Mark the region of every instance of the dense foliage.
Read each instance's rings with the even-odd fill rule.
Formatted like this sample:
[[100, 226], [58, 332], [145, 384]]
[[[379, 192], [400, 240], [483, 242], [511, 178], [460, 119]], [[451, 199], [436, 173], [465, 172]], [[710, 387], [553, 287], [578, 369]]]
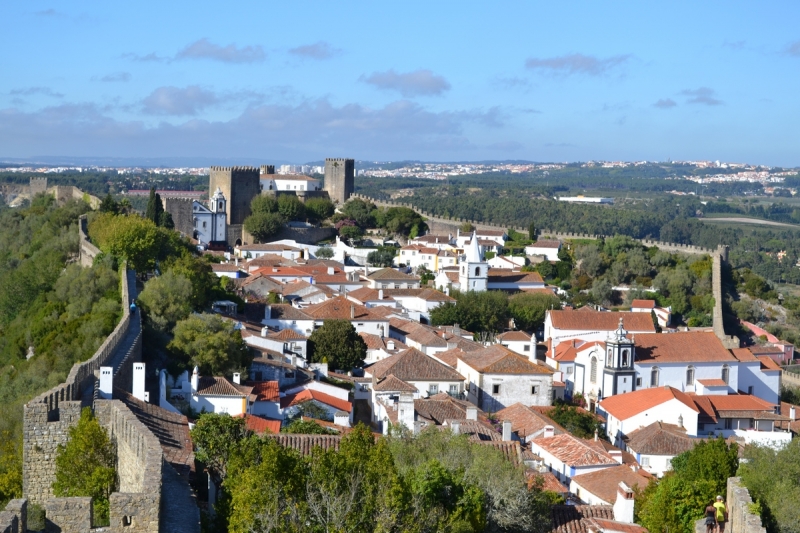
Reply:
[[367, 347], [362, 337], [357, 333], [350, 320], [325, 320], [320, 328], [314, 330], [309, 339], [309, 346], [312, 361], [318, 363], [327, 363], [332, 370], [339, 369], [348, 371], [355, 367], [362, 367], [366, 354]]
[[562, 403], [556, 403], [553, 409], [547, 412], [547, 416], [553, 420], [573, 435], [580, 438], [589, 439], [594, 438], [596, 433], [600, 439], [606, 437], [605, 429], [599, 419], [592, 414], [573, 405]]
[[56, 457], [55, 480], [52, 487], [55, 495], [59, 497], [79, 497], [93, 497], [94, 525], [107, 525], [109, 518], [109, 496], [116, 490], [117, 480], [115, 447], [106, 431], [93, 416], [91, 409], [87, 407], [82, 410], [78, 423], [70, 428], [66, 445], [59, 445]]
[[785, 447], [778, 451], [768, 447], [758, 446], [745, 447], [744, 458], [738, 472], [754, 501], [760, 506], [762, 522], [769, 533], [800, 533], [800, 508], [797, 504], [800, 499], [800, 439], [795, 438]]
[[223, 376], [242, 371], [250, 364], [250, 353], [234, 323], [215, 314], [194, 314], [177, 322], [173, 330], [173, 338], [167, 347], [179, 360], [188, 362], [192, 366], [198, 366], [202, 375], [212, 375]]
[[[361, 424], [342, 439], [338, 450], [317, 448], [308, 456], [302, 456], [292, 449], [282, 448], [273, 438], [242, 435], [243, 423], [222, 415], [202, 415], [202, 436], [195, 427], [192, 437], [198, 448], [198, 459], [213, 462], [213, 472], [222, 472], [223, 497], [217, 506], [217, 529], [235, 532], [265, 531], [298, 532], [336, 531], [425, 532], [476, 532], [480, 531], [543, 532], [550, 528], [548, 500], [539, 489], [528, 490], [523, 472], [492, 446], [470, 442], [466, 436], [453, 436], [448, 432], [429, 430], [414, 438], [399, 436], [377, 439]], [[221, 430], [211, 431], [218, 424]]]
[[3, 443], [0, 447], [0, 502], [21, 494], [21, 431], [22, 405], [30, 399], [63, 381], [73, 364], [90, 357], [114, 328], [120, 316], [119, 276], [115, 271], [115, 262], [110, 258], [98, 259], [92, 268], [82, 268], [75, 262], [78, 252], [77, 217], [90, 209], [84, 202], [72, 201], [61, 207], [55, 207], [52, 197], [39, 195], [27, 209], [3, 210], [0, 214], [0, 401], [4, 407], [0, 411], [0, 432]]
[[[412, 209], [405, 207], [378, 208], [373, 204], [358, 198], [354, 198], [345, 203], [337, 214], [332, 218], [336, 223], [341, 235], [342, 228], [356, 227], [363, 231], [370, 228], [380, 228], [391, 234], [399, 235], [412, 238], [422, 234], [427, 230], [427, 225], [421, 215]], [[352, 234], [354, 230], [344, 230]], [[350, 222], [342, 224], [345, 220]]]
[[672, 461], [672, 470], [656, 483], [651, 483], [636, 499], [637, 522], [651, 531], [679, 531], [690, 533], [694, 531], [694, 523], [703, 517], [705, 507], [709, 505], [717, 495], [726, 494], [727, 479], [735, 475], [738, 467], [738, 444], [728, 444], [720, 437], [712, 440], [699, 442], [694, 449], [677, 456]]

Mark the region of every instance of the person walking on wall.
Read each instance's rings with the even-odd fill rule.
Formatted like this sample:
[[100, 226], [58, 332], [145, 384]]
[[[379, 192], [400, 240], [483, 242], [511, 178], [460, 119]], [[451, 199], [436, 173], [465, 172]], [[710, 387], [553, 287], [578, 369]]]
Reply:
[[714, 506], [714, 500], [711, 500], [708, 505], [705, 509], [705, 517], [706, 533], [714, 533], [716, 526], [716, 509]]
[[716, 503], [713, 505], [716, 511], [715, 517], [717, 524], [717, 533], [724, 533], [725, 523], [728, 519], [728, 510], [726, 504], [725, 504], [721, 495], [718, 495], [716, 499]]

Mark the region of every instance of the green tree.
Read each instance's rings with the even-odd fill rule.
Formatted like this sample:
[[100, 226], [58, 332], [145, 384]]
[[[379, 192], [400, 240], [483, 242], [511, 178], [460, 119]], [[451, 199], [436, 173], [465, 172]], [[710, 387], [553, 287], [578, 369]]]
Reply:
[[342, 226], [339, 230], [340, 237], [346, 240], [359, 240], [363, 235], [363, 231], [361, 227], [357, 226]]
[[305, 219], [305, 206], [296, 195], [280, 195], [278, 198], [278, 212], [286, 221], [300, 221]]
[[519, 293], [510, 297], [508, 303], [509, 313], [514, 320], [517, 328], [527, 331], [532, 332], [536, 330], [542, 326], [548, 310], [553, 309], [560, 309], [560, 301], [558, 297], [553, 294], [529, 293]]
[[355, 198], [348, 201], [341, 207], [341, 211], [345, 218], [349, 218], [355, 221], [357, 225], [363, 229], [369, 228], [375, 226], [375, 218], [373, 213], [376, 209], [374, 204], [363, 200], [359, 198]]
[[324, 198], [310, 198], [305, 202], [306, 215], [312, 222], [321, 222], [333, 216], [335, 208], [332, 202]]
[[366, 355], [367, 345], [348, 320], [325, 320], [322, 327], [315, 330], [311, 335], [309, 339], [312, 360], [318, 363], [327, 362], [330, 369], [338, 369], [349, 370], [353, 368], [362, 366]]
[[536, 226], [534, 222], [531, 222], [528, 227], [528, 232], [530, 241], [536, 242], [537, 238], [536, 230]]
[[236, 370], [240, 370], [248, 366], [250, 357], [248, 349], [234, 323], [217, 315], [204, 313], [192, 315], [185, 319], [178, 321], [174, 329], [174, 338], [167, 346], [169, 350], [178, 355], [181, 359], [199, 367], [202, 374], [210, 375], [227, 375]]
[[96, 525], [108, 523], [109, 497], [116, 488], [116, 472], [115, 467], [116, 457], [114, 446], [105, 430], [93, 416], [91, 409], [87, 407], [82, 410], [78, 424], [70, 428], [67, 444], [58, 446], [56, 458], [55, 480], [52, 486], [55, 496], [62, 497], [88, 496], [93, 498]]
[[580, 409], [576, 406], [563, 403], [557, 403], [554, 408], [547, 413], [547, 416], [563, 427], [572, 434], [580, 438], [590, 439], [594, 437], [596, 431], [600, 437], [605, 437], [605, 431], [600, 422], [595, 416], [590, 413]]
[[277, 213], [265, 213], [259, 212], [251, 215], [244, 220], [244, 229], [260, 242], [265, 242], [279, 232], [283, 226], [283, 219], [281, 215]]
[[392, 246], [381, 246], [376, 251], [368, 253], [367, 262], [373, 266], [390, 267], [393, 265], [393, 260], [396, 254], [396, 248]]
[[151, 187], [149, 198], [145, 214], [145, 218], [153, 222], [155, 226], [159, 226], [162, 219], [161, 216], [164, 211], [160, 196], [156, 191], [155, 187]]
[[190, 302], [192, 308], [199, 311], [208, 307], [214, 299], [220, 299], [223, 295], [217, 294], [222, 279], [214, 274], [210, 262], [207, 260], [208, 256], [197, 256], [191, 253], [184, 253], [178, 256], [174, 256], [164, 262], [167, 270], [187, 278], [191, 283], [192, 288]]
[[105, 213], [117, 214], [119, 212], [119, 208], [117, 204], [109, 192], [104, 198], [100, 204], [99, 211]]
[[14, 438], [11, 432], [6, 430], [0, 433], [0, 505], [4, 506], [11, 499], [22, 497], [22, 457], [21, 440]]
[[330, 247], [326, 246], [318, 249], [314, 256], [320, 259], [331, 259], [334, 255], [334, 250]]
[[251, 202], [251, 213], [253, 214], [260, 213], [265, 214], [278, 212], [278, 201], [273, 195], [262, 194], [254, 197]]
[[188, 317], [192, 309], [192, 283], [184, 276], [176, 273], [172, 270], [168, 270], [165, 274], [152, 278], [146, 282], [143, 290], [139, 296], [139, 301], [148, 319], [157, 330], [164, 332], [170, 332], [177, 322]]
[[195, 447], [195, 458], [205, 465], [215, 482], [219, 485], [227, 476], [228, 464], [232, 456], [236, 451], [238, 444], [250, 434], [246, 427], [244, 418], [234, 418], [227, 414], [204, 413], [200, 416], [191, 432], [192, 441]]
[[472, 291], [465, 293], [455, 293], [456, 305], [450, 305], [446, 304], [431, 310], [431, 324], [435, 326], [442, 325], [452, 325], [457, 323], [466, 330], [476, 333], [485, 332], [495, 333], [503, 330], [508, 327], [508, 321], [510, 317], [508, 309], [508, 298], [506, 294], [500, 291], [491, 291], [477, 292]]
[[761, 506], [762, 523], [769, 533], [800, 533], [800, 510], [796, 503], [800, 498], [800, 439], [794, 438], [782, 449], [776, 450], [766, 446], [747, 446], [744, 451], [746, 462], [742, 461], [738, 473], [754, 501]]
[[158, 226], [167, 229], [174, 229], [175, 225], [171, 213], [164, 211], [159, 214]]

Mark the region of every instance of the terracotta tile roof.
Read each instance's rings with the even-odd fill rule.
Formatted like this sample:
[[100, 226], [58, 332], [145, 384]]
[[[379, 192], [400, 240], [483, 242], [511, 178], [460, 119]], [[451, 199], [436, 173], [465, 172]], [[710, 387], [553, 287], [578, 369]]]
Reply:
[[776, 406], [762, 399], [751, 395], [734, 394], [730, 395], [711, 395], [707, 396], [708, 400], [711, 404], [716, 412], [720, 413], [724, 411], [742, 411], [746, 410], [755, 411], [765, 411], [774, 412]]
[[781, 367], [770, 357], [766, 355], [761, 355], [756, 358], [761, 362], [761, 371], [781, 371]]
[[361, 332], [360, 335], [365, 342], [368, 350], [382, 350], [390, 352], [387, 345], [391, 341], [394, 345], [394, 351], [401, 351], [409, 348], [405, 344], [396, 339], [390, 338], [364, 332]]
[[277, 332], [267, 335], [267, 338], [284, 341], [291, 340], [307, 340], [307, 337], [301, 334], [290, 328], [286, 328]]
[[127, 392], [119, 388], [114, 388], [113, 397], [123, 402], [139, 421], [147, 427], [159, 441], [166, 461], [171, 464], [180, 475], [189, 477], [193, 475], [195, 470], [193, 448], [187, 417], [183, 415], [171, 412], [156, 405], [139, 400]]
[[368, 367], [366, 371], [377, 379], [381, 379], [391, 374], [404, 381], [464, 381], [464, 377], [449, 366], [445, 365], [414, 348], [410, 348], [404, 351], [381, 360]]
[[453, 348], [448, 350], [447, 350], [433, 354], [432, 356], [446, 364], [451, 367], [456, 368], [459, 356], [463, 356], [465, 352], [459, 348]]
[[528, 247], [543, 248], [560, 248], [561, 242], [557, 240], [540, 240], [528, 245]]
[[236, 415], [236, 418], [243, 417], [245, 418], [245, 428], [259, 435], [272, 434], [276, 434], [280, 433], [282, 422], [281, 420], [269, 419], [255, 415], [245, 414]]
[[613, 520], [613, 506], [603, 506], [575, 505], [553, 505], [551, 509], [552, 528], [551, 533], [588, 533], [586, 527], [586, 522], [590, 519], [597, 518]]
[[520, 272], [510, 271], [506, 269], [489, 269], [488, 280], [490, 282], [507, 283], [543, 283], [543, 279], [539, 273], [535, 272]]
[[551, 437], [541, 437], [533, 440], [531, 450], [536, 452], [536, 447], [543, 449], [567, 465], [575, 467], [580, 466], [603, 465], [615, 465], [619, 464], [609, 454], [599, 450], [596, 447], [589, 445], [589, 441], [583, 439], [579, 439], [569, 434], [565, 433]]
[[541, 490], [563, 494], [569, 492], [567, 487], [562, 484], [554, 474], [548, 471], [542, 472], [529, 471], [526, 475], [529, 489], [535, 485], [541, 488]]
[[414, 341], [423, 346], [430, 347], [441, 347], [445, 348], [448, 346], [447, 341], [438, 334], [435, 329], [413, 321], [399, 318], [390, 318], [390, 329], [394, 329], [405, 337]]
[[311, 455], [314, 448], [320, 448], [324, 450], [332, 449], [338, 451], [342, 436], [338, 435], [320, 435], [294, 434], [283, 433], [274, 435], [266, 435], [267, 438], [271, 438], [278, 442], [282, 447], [294, 449], [304, 456]]
[[403, 281], [411, 282], [412, 281], [420, 281], [419, 277], [407, 274], [394, 269], [386, 267], [369, 273], [366, 277], [371, 280], [380, 280]]
[[619, 319], [623, 318], [623, 327], [630, 332], [637, 332], [636, 340], [638, 341], [640, 332], [655, 332], [655, 327], [649, 314], [645, 313], [617, 312], [599, 312], [587, 306], [577, 311], [569, 310], [552, 310], [548, 312], [554, 327], [563, 330], [604, 331], [615, 331], [619, 325]]
[[722, 386], [724, 387], [728, 387], [728, 384], [723, 380], [719, 378], [715, 378], [711, 379], [698, 379], [697, 382], [700, 383], [706, 387], [718, 387]]
[[[444, 425], [447, 421], [458, 420], [466, 420], [467, 407], [473, 407], [473, 405], [466, 401], [456, 399], [443, 392], [428, 398], [415, 399], [414, 402], [415, 411], [418, 417], [437, 425]], [[488, 424], [488, 420], [482, 410], [476, 408], [479, 419]]]
[[[459, 430], [460, 434], [467, 435], [472, 442], [502, 441], [502, 436], [488, 421], [459, 419]], [[451, 428], [453, 420], [447, 420], [445, 425]]]
[[647, 410], [662, 404], [673, 399], [677, 400], [698, 413], [700, 411], [691, 397], [683, 392], [669, 386], [643, 389], [613, 396], [603, 399], [599, 404], [602, 409], [619, 420], [626, 420]]
[[275, 351], [262, 348], [251, 347], [261, 354], [261, 355], [254, 358], [252, 362], [259, 364], [288, 369], [294, 369], [294, 366], [284, 360], [283, 355]]
[[410, 384], [396, 377], [392, 374], [390, 374], [381, 380], [373, 386], [373, 390], [380, 392], [409, 392], [414, 393], [418, 392], [417, 388]]
[[283, 277], [289, 277], [293, 278], [302, 277], [310, 277], [310, 275], [297, 269], [292, 267], [276, 266], [269, 267], [263, 267], [251, 272], [251, 274], [260, 274], [266, 277], [274, 278]]
[[250, 270], [258, 269], [262, 267], [283, 266], [295, 266], [296, 264], [293, 260], [287, 259], [278, 255], [268, 254], [245, 262], [246, 267]]
[[199, 380], [197, 394], [205, 396], [221, 396], [248, 397], [252, 391], [252, 387], [244, 385], [238, 385], [223, 377], [202, 376]]
[[578, 475], [572, 477], [572, 481], [580, 486], [587, 491], [595, 495], [610, 505], [613, 505], [616, 500], [617, 489], [620, 482], [624, 482], [629, 487], [633, 489], [638, 487], [641, 491], [649, 484], [650, 479], [645, 477], [634, 471], [629, 466], [623, 465], [607, 468], [592, 472]]
[[491, 440], [489, 441], [478, 441], [478, 443], [486, 446], [490, 446], [501, 452], [505, 457], [509, 461], [516, 466], [522, 465], [523, 463], [522, 449], [520, 445], [519, 441], [513, 441]]
[[486, 374], [497, 374], [536, 375], [541, 374], [552, 375], [554, 371], [548, 367], [532, 362], [527, 358], [499, 344], [495, 344], [481, 350], [465, 353], [459, 357], [463, 362], [479, 372]]
[[305, 389], [297, 393], [289, 395], [287, 395], [280, 399], [280, 403], [281, 409], [301, 404], [313, 400], [343, 411], [352, 412], [352, 404], [349, 402], [321, 392], [311, 389]]
[[752, 353], [756, 356], [763, 355], [773, 354], [774, 355], [783, 355], [784, 351], [783, 347], [766, 345], [762, 346], [755, 345], [747, 348]]
[[[659, 363], [680, 362], [698, 362], [735, 361], [735, 359], [713, 332], [701, 332], [694, 331], [658, 334], [635, 334], [635, 358], [637, 362]], [[649, 316], [644, 313], [631, 313], [646, 316], [649, 321]]]
[[586, 529], [594, 533], [648, 533], [648, 530], [642, 526], [634, 523], [630, 523], [620, 522], [608, 519], [594, 518], [585, 519]]
[[656, 307], [656, 303], [654, 300], [638, 299], [634, 299], [631, 303], [631, 308], [636, 308], [653, 309]]
[[232, 263], [212, 263], [211, 268], [213, 272], [238, 272], [241, 268], [237, 265]]
[[672, 424], [657, 421], [647, 426], [629, 432], [625, 439], [627, 448], [635, 453], [646, 455], [652, 455], [675, 456], [693, 449], [696, 444], [704, 440], [687, 436], [685, 429]]
[[256, 396], [256, 401], [276, 402], [280, 402], [279, 391], [279, 381], [261, 381], [259, 382], [252, 382], [252, 394]]
[[746, 348], [735, 348], [730, 350], [734, 358], [741, 362], [748, 361], [757, 361], [756, 357], [755, 357], [751, 351]]
[[295, 320], [312, 320], [311, 316], [307, 314], [302, 310], [296, 308], [289, 304], [273, 304], [269, 306], [270, 312], [270, 316], [272, 319]]
[[[347, 297], [352, 300], [355, 300], [363, 304], [364, 302], [371, 301], [379, 301], [379, 296], [380, 294], [379, 289], [375, 289], [368, 287], [362, 287], [358, 289], [347, 292]], [[388, 297], [386, 295], [387, 290], [383, 290], [384, 300], [390, 301], [392, 299]]]
[[501, 341], [516, 342], [522, 342], [520, 341], [531, 342], [531, 335], [523, 331], [509, 331], [501, 334], [497, 336], [497, 339]]
[[373, 314], [367, 307], [355, 303], [349, 300], [344, 296], [338, 296], [320, 303], [308, 306], [303, 310], [307, 315], [317, 320], [331, 320], [335, 319], [344, 320], [375, 321], [385, 321], [384, 318]]
[[564, 362], [570, 362], [575, 361], [578, 353], [577, 348], [586, 343], [579, 339], [568, 339], [570, 340], [563, 341], [556, 345], [554, 357], [548, 349], [548, 356], [550, 356], [557, 361]]
[[509, 420], [512, 424], [512, 431], [516, 433], [522, 439], [543, 431], [545, 426], [549, 425], [553, 426], [555, 434], [568, 433], [565, 429], [544, 415], [533, 409], [520, 403], [516, 403], [499, 411], [496, 414], [498, 420]]

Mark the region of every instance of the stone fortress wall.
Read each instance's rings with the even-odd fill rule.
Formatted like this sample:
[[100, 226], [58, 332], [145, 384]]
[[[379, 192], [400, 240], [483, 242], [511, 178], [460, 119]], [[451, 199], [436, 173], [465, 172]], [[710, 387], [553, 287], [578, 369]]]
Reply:
[[[766, 533], [766, 529], [762, 524], [761, 517], [753, 513], [751, 509], [752, 499], [747, 488], [742, 487], [740, 477], [730, 477], [727, 481], [726, 503], [728, 507], [729, 514], [726, 529], [727, 533]], [[706, 533], [705, 520], [700, 518], [695, 524], [694, 533]]]
[[353, 195], [354, 191], [355, 162], [354, 159], [337, 158], [325, 158], [324, 190], [328, 192], [330, 200], [341, 205], [345, 202]]
[[[89, 360], [74, 365], [65, 381], [24, 405], [23, 432], [23, 499], [12, 500], [0, 515], [0, 533], [20, 533], [26, 531], [28, 504], [37, 504], [45, 508], [46, 530], [73, 533], [90, 531], [92, 520], [92, 498], [54, 498], [51, 487], [54, 480], [55, 461], [58, 445], [66, 443], [70, 427], [77, 423], [82, 407], [93, 407], [98, 420], [108, 431], [116, 447], [119, 490], [110, 496], [110, 526], [103, 529], [110, 532], [155, 533], [162, 529], [162, 483], [167, 480], [175, 486], [174, 470], [164, 460], [161, 445], [155, 437], [120, 400], [99, 400], [97, 390], [100, 366], [112, 366], [115, 386], [130, 390], [133, 362], [141, 360], [141, 331], [140, 314], [131, 315], [128, 304], [135, 295], [135, 273], [121, 265], [121, 286], [122, 318], [113, 331]], [[87, 266], [99, 252], [86, 235], [86, 220], [83, 216], [79, 224], [81, 264]], [[199, 524], [186, 523], [186, 531], [195, 531]], [[184, 480], [178, 479], [179, 489], [190, 489]]]
[[164, 210], [171, 214], [173, 221], [175, 230], [192, 239], [195, 230], [194, 226], [193, 205], [194, 200], [189, 198], [180, 198], [162, 197], [162, 202]]

